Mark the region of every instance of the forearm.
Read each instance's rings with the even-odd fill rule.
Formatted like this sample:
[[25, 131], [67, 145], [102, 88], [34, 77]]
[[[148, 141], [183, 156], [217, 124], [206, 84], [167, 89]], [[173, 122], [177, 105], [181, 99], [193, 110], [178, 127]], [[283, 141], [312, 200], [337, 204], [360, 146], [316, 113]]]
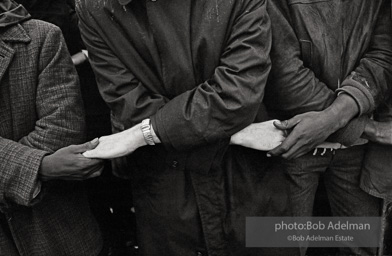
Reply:
[[362, 138], [364, 138], [376, 143], [378, 143], [386, 145], [392, 145], [392, 121], [383, 122], [379, 122], [369, 119], [367, 120], [365, 127], [363, 135], [362, 133]]
[[253, 6], [249, 11], [244, 13], [237, 19], [231, 29], [231, 33], [222, 52], [219, 61], [219, 65], [215, 67], [210, 77], [190, 90], [178, 95], [161, 108], [152, 117], [152, 123], [162, 142], [165, 146], [179, 150], [188, 150], [200, 146], [214, 144], [223, 140], [229, 139], [231, 135], [251, 124], [255, 119], [264, 95], [264, 90], [271, 65], [269, 57], [270, 45], [270, 22], [265, 9], [265, 5], [260, 2], [251, 1]]
[[[89, 150], [83, 153], [83, 156], [90, 158], [107, 159], [111, 159], [120, 157], [128, 155], [132, 153], [139, 148], [148, 145], [141, 128], [142, 124], [141, 123], [132, 127], [121, 132], [106, 136], [100, 137], [98, 146], [92, 150]], [[159, 139], [155, 136], [154, 143], [159, 143]], [[153, 137], [154, 140], [154, 134]]]
[[359, 109], [357, 104], [355, 100], [350, 96], [346, 94], [342, 93], [335, 100], [328, 108], [321, 112], [326, 115], [333, 117], [331, 120], [334, 124], [335, 125], [331, 126], [332, 130], [331, 133], [336, 131], [341, 128], [347, 125], [349, 121], [355, 117], [359, 113]]
[[375, 121], [369, 119], [368, 123], [367, 121], [364, 130], [364, 131], [361, 137], [365, 139], [367, 139], [371, 141], [375, 141], [377, 137], [377, 131]]
[[[127, 138], [131, 146], [130, 147], [136, 149], [147, 145], [147, 143], [143, 134], [141, 127], [141, 123], [140, 123], [125, 131], [124, 132], [124, 137]], [[156, 141], [158, 142], [159, 141], [158, 137], [153, 135], [153, 138], [155, 138], [154, 142]], [[153, 130], [153, 128], [151, 125], [151, 130]]]

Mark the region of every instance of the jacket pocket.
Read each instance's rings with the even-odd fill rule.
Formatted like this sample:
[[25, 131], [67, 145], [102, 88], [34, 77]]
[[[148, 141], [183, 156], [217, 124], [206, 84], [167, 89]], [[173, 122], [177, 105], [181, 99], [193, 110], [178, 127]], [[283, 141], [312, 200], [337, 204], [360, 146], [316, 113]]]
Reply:
[[302, 58], [304, 66], [309, 68], [310, 67], [312, 66], [312, 42], [308, 40], [306, 40], [300, 39], [300, 43], [301, 49]]

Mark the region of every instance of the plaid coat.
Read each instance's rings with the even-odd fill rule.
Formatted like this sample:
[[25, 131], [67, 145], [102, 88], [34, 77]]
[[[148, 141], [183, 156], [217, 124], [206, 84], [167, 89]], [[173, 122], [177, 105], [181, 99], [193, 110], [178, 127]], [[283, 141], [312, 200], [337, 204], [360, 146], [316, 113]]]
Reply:
[[[62, 36], [60, 30], [53, 25], [35, 20], [29, 20], [24, 22], [0, 29], [0, 212], [0, 255], [37, 255], [41, 256], [66, 255], [96, 255], [101, 251], [102, 243], [99, 229], [91, 213], [80, 182], [48, 182], [40, 184], [37, 176], [43, 156], [60, 148], [68, 145], [82, 142], [84, 127], [82, 104], [77, 77]], [[34, 197], [39, 188], [41, 191], [38, 196]]]

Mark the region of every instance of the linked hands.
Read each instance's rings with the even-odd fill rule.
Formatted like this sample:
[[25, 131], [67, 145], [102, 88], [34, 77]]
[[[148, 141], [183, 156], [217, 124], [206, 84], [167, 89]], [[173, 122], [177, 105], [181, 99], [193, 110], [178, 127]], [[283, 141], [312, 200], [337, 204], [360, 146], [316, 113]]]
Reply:
[[[99, 145], [93, 149], [84, 152], [83, 155], [87, 158], [112, 159], [130, 154], [140, 147], [147, 145], [144, 139], [144, 137], [139, 124], [127, 130], [117, 133], [99, 138]], [[285, 132], [274, 127], [273, 120], [262, 123], [254, 123], [233, 135], [230, 142], [233, 145], [238, 145], [251, 148], [258, 150], [268, 151], [279, 145], [284, 139]]]
[[113, 135], [104, 136], [99, 138], [99, 144], [96, 148], [87, 151], [83, 153], [83, 156], [87, 158], [112, 159], [130, 154], [140, 147], [146, 145], [142, 131], [141, 131], [140, 124], [128, 129], [123, 131], [119, 133], [111, 134]]
[[270, 151], [268, 154], [272, 156], [280, 156], [286, 159], [291, 159], [299, 157], [305, 154], [326, 140], [335, 130], [335, 124], [330, 120], [334, 117], [321, 112], [310, 112], [298, 115], [288, 120], [282, 122], [278, 121], [274, 122], [275, 127], [283, 131], [287, 131], [289, 134], [282, 144]]
[[337, 97], [332, 105], [323, 111], [317, 112], [309, 112], [298, 115], [288, 120], [281, 122], [274, 122], [274, 125], [279, 129], [283, 131], [287, 131], [289, 134], [282, 144], [269, 152], [268, 154], [272, 156], [280, 156], [286, 159], [290, 159], [297, 158], [307, 153], [322, 143], [333, 133], [347, 124], [359, 111], [357, 104], [351, 96], [344, 94]]
[[243, 129], [232, 136], [230, 142], [233, 145], [238, 145], [258, 150], [264, 151], [268, 151], [280, 145], [285, 138], [285, 132], [276, 128], [272, 123], [279, 120], [272, 120], [266, 122], [258, 123], [254, 123]]
[[60, 149], [52, 154], [44, 157], [42, 160], [41, 166], [39, 174], [41, 180], [45, 181], [54, 180], [83, 180], [100, 176], [103, 169], [103, 161], [98, 159], [88, 159], [81, 154], [87, 150], [93, 149], [99, 144], [98, 139], [79, 145], [73, 145]]
[[[289, 159], [298, 157], [305, 154], [323, 142], [334, 132], [345, 125], [355, 115], [358, 110], [355, 102], [349, 100], [351, 96], [343, 97], [338, 100], [335, 100], [336, 104], [332, 107], [320, 112], [310, 112], [298, 115], [288, 120], [282, 122], [275, 120], [259, 123], [254, 123], [233, 135], [230, 141], [231, 145], [237, 145], [264, 151], [269, 151], [268, 154], [272, 156], [279, 156]], [[110, 159], [124, 156], [130, 154], [140, 147], [147, 145], [139, 124], [129, 129], [119, 133], [101, 137], [98, 146], [83, 153], [83, 156], [87, 158]]]

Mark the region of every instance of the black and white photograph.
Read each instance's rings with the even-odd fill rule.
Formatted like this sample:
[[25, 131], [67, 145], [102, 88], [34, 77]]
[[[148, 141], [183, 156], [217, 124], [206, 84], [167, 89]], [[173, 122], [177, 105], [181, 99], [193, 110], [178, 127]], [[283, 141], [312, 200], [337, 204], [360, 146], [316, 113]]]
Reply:
[[0, 256], [392, 256], [392, 0], [0, 0]]

